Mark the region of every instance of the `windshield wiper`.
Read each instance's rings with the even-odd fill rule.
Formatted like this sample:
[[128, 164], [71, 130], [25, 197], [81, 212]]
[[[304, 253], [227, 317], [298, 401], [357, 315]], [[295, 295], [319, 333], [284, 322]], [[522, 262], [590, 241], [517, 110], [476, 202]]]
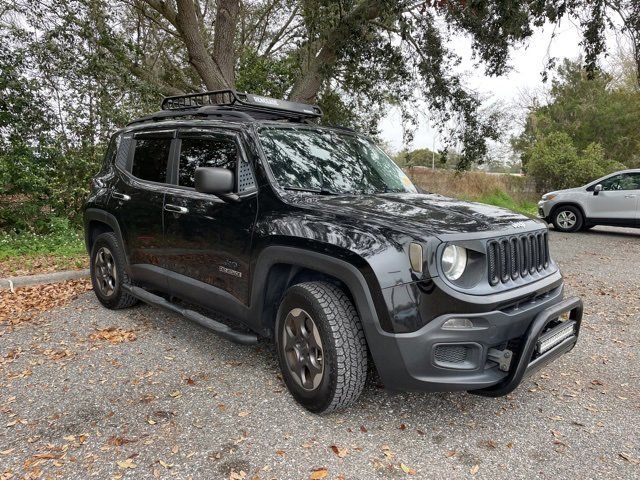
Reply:
[[329, 190], [323, 187], [318, 189], [314, 188], [292, 187], [282, 187], [285, 189], [283, 190], [294, 191], [309, 192], [318, 194], [323, 195], [339, 195], [342, 193]]

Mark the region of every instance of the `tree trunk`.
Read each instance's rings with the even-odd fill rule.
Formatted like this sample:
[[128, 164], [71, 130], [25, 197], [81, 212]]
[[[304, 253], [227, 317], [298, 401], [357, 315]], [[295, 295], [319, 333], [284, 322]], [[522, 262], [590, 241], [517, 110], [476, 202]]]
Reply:
[[239, 0], [218, 0], [215, 24], [213, 48], [212, 54], [214, 61], [217, 65], [221, 75], [224, 79], [228, 87], [233, 88], [235, 84], [235, 38], [240, 7]]
[[[207, 49], [204, 39], [201, 32], [201, 27], [193, 0], [177, 0], [177, 5], [176, 28], [187, 49], [189, 61], [202, 79], [208, 90], [214, 90], [224, 88], [230, 88], [231, 86]], [[224, 3], [225, 0], [219, 0], [218, 4]]]
[[368, 23], [378, 17], [394, 3], [388, 0], [362, 0], [354, 9], [341, 19], [335, 27], [322, 35], [321, 45], [318, 50], [309, 52], [306, 62], [306, 69], [296, 82], [290, 94], [290, 99], [307, 103], [314, 103], [318, 93], [329, 71], [337, 62], [339, 53], [348, 41], [361, 35], [367, 27]]

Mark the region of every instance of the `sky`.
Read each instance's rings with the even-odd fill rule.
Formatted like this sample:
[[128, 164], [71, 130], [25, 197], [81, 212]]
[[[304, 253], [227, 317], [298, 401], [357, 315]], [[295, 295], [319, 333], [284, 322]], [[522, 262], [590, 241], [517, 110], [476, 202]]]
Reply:
[[[454, 40], [453, 50], [462, 57], [462, 70], [467, 88], [477, 92], [488, 103], [497, 101], [508, 104], [515, 103], [523, 92], [540, 90], [546, 88], [541, 76], [548, 57], [556, 58], [558, 65], [563, 58], [577, 59], [581, 53], [580, 41], [582, 37], [577, 27], [569, 19], [564, 19], [562, 23], [556, 26], [549, 24], [537, 29], [525, 44], [512, 49], [510, 57], [511, 69], [508, 74], [500, 77], [487, 77], [481, 69], [472, 69], [470, 42], [467, 38], [461, 37]], [[380, 125], [382, 140], [396, 152], [403, 149], [403, 132], [399, 110], [393, 110], [385, 117]], [[438, 149], [442, 147], [436, 132], [434, 133], [429, 123], [428, 112], [420, 116], [419, 126], [415, 134], [411, 149], [421, 148]], [[607, 42], [615, 50], [616, 38], [608, 38]], [[513, 134], [519, 133], [519, 128], [514, 121]], [[515, 116], [523, 113], [514, 111]], [[555, 29], [555, 38], [551, 38]]]

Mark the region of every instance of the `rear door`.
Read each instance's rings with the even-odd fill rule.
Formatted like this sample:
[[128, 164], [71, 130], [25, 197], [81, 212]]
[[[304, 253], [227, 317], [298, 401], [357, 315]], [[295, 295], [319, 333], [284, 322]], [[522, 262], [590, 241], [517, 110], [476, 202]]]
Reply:
[[[233, 310], [235, 303], [248, 304], [250, 248], [253, 228], [257, 212], [257, 194], [252, 170], [244, 153], [240, 138], [234, 131], [221, 129], [200, 130], [186, 129], [178, 132], [175, 161], [172, 167], [172, 185], [166, 194], [164, 212], [166, 257], [164, 266], [173, 273], [169, 279], [172, 294], [217, 310]], [[196, 192], [194, 188], [195, 169], [199, 167], [218, 167], [231, 169], [235, 176], [235, 189], [240, 201], [224, 200], [217, 196]]]
[[174, 143], [175, 130], [156, 130], [125, 134], [122, 143], [128, 147], [116, 159], [116, 172], [117, 178], [110, 196], [111, 210], [117, 218], [121, 228], [132, 276], [138, 283], [166, 291], [168, 286], [166, 279], [160, 270], [163, 242], [162, 212], [165, 192], [169, 175], [168, 165]]
[[608, 223], [629, 224], [633, 224], [636, 218], [638, 205], [638, 192], [637, 178], [638, 174], [632, 173], [622, 173], [607, 178], [600, 182], [602, 186], [602, 191], [590, 198], [588, 217]]

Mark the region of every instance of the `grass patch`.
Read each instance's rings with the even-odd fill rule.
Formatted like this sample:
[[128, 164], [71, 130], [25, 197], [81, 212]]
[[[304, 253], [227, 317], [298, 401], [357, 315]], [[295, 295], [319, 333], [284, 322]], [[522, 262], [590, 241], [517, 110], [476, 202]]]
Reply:
[[59, 229], [47, 234], [39, 234], [28, 232], [17, 233], [13, 232], [0, 233], [0, 277], [24, 275], [87, 267], [87, 257], [82, 233], [73, 229]]
[[478, 202], [504, 208], [518, 212], [531, 217], [535, 217], [537, 213], [537, 203], [526, 201], [516, 201], [504, 191], [497, 190], [492, 193], [487, 195], [483, 195], [471, 200]]

